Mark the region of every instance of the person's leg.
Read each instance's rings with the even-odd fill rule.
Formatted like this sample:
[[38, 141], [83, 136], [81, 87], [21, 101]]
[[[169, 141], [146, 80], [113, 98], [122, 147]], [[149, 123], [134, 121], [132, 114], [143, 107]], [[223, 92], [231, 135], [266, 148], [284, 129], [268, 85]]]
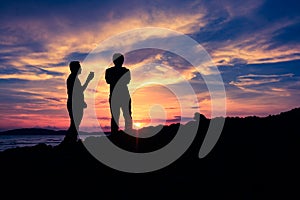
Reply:
[[119, 123], [120, 111], [120, 107], [117, 102], [114, 101], [114, 102], [111, 101], [111, 97], [109, 101], [110, 103], [111, 119], [111, 132], [114, 133], [118, 132], [119, 128]]
[[79, 128], [83, 117], [83, 112], [84, 108], [81, 107], [77, 108], [75, 112], [72, 113], [75, 113], [74, 118], [74, 120], [77, 134], [79, 132]]
[[72, 128], [75, 127], [74, 118], [73, 119], [72, 105], [69, 105], [68, 103], [67, 108], [70, 120], [70, 125], [68, 130], [74, 129]]
[[72, 106], [73, 105], [69, 104], [68, 103], [67, 108], [69, 114], [70, 120], [70, 126], [64, 139], [64, 141], [71, 142], [77, 141], [77, 132], [75, 120], [74, 115], [75, 117], [76, 113], [74, 114], [72, 107]]
[[131, 104], [131, 98], [129, 98], [129, 99], [123, 102], [122, 106], [122, 110], [125, 121], [125, 130], [130, 131], [132, 130], [132, 119]]

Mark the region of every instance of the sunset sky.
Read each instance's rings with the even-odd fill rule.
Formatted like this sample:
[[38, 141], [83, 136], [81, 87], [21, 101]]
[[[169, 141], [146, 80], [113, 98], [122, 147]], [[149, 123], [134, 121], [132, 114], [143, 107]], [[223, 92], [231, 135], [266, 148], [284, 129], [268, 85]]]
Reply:
[[[222, 76], [226, 93], [226, 116], [265, 116], [282, 112], [300, 106], [300, 2], [295, 0], [250, 0], [238, 1], [234, 0], [164, 1], [137, 1], [64, 0], [18, 1], [14, 0], [0, 1], [0, 130], [30, 127], [64, 129], [68, 127], [69, 121], [66, 105], [66, 80], [69, 74], [68, 64], [72, 60], [78, 60], [82, 63], [83, 73], [80, 77], [83, 81], [90, 70], [97, 72], [97, 66], [93, 68], [84, 62], [85, 58], [108, 38], [137, 28], [154, 27], [170, 29], [186, 35], [199, 43], [207, 52]], [[180, 117], [186, 121], [191, 120], [195, 111], [199, 110], [209, 118], [211, 114], [210, 94], [202, 77], [189, 62], [175, 54], [157, 49], [141, 49], [133, 52], [122, 52], [125, 56], [125, 66], [132, 70], [131, 87], [155, 80], [155, 84], [148, 84], [132, 92], [134, 121], [144, 126], [177, 122]], [[88, 88], [86, 96], [95, 95], [95, 107], [100, 125], [104, 127], [109, 126], [108, 86], [100, 73], [96, 88]], [[183, 79], [187, 80], [192, 86], [199, 101], [192, 102], [188, 93], [180, 92], [186, 114], [180, 113], [178, 96], [174, 95], [168, 88], [171, 84], [179, 87]], [[102, 66], [99, 61], [99, 68], [106, 68], [113, 65]], [[95, 126], [85, 121], [84, 126]], [[202, 72], [210, 74], [209, 69]], [[123, 45], [127, 41], [119, 41]], [[144, 39], [142, 34], [138, 39]], [[132, 37], [131, 42], [136, 40]]]

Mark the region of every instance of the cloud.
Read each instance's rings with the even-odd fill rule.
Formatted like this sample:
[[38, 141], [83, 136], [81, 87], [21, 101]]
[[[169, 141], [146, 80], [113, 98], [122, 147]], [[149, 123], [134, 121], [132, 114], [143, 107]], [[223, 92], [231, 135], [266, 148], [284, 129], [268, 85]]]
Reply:
[[281, 55], [270, 57], [258, 59], [255, 60], [260, 63], [276, 61], [281, 60], [292, 60], [296, 58], [300, 57], [300, 53], [298, 52], [294, 52], [296, 53], [285, 54], [287, 55]]
[[96, 119], [101, 120], [107, 121], [112, 119], [111, 118], [111, 117], [99, 117]]
[[228, 64], [235, 66], [247, 65], [245, 64], [247, 64], [247, 60], [240, 58], [231, 58]]
[[0, 76], [6, 74], [4, 75], [15, 74], [19, 74], [23, 71], [15, 67], [9, 66], [1, 66], [0, 71]]
[[51, 101], [60, 102], [61, 102], [61, 99], [53, 97], [47, 97], [49, 98], [44, 98]]
[[64, 73], [56, 71], [47, 70], [42, 68], [43, 67], [28, 65], [25, 66], [16, 68], [17, 67], [1, 67], [0, 70], [0, 78], [5, 79], [19, 79], [36, 80], [49, 79], [58, 76], [62, 76], [65, 74]]
[[283, 2], [284, 1], [278, 0], [266, 0], [259, 8], [256, 12], [255, 14], [262, 16], [265, 20], [271, 23], [286, 19], [291, 19], [299, 17], [299, 11], [298, 9], [300, 5], [299, 1], [295, 0], [287, 0]]
[[239, 75], [239, 79], [243, 79], [254, 78], [273, 78], [288, 77], [292, 77], [295, 75], [291, 73], [287, 73], [289, 74], [273, 74], [269, 75], [271, 74], [265, 75], [255, 74], [251, 74], [240, 76]]
[[[222, 75], [226, 91], [227, 103], [227, 114], [230, 116], [242, 116], [253, 115], [254, 113], [259, 116], [266, 116], [271, 113], [281, 112], [279, 110], [287, 110], [291, 108], [299, 106], [298, 102], [300, 97], [299, 87], [300, 71], [297, 66], [299, 66], [299, 60], [291, 60], [293, 61], [249, 64], [235, 66], [229, 65], [220, 66], [218, 67]], [[200, 102], [200, 106], [204, 104], [206, 102]]]
[[232, 58], [242, 59], [249, 63], [261, 63], [287, 61], [295, 59], [299, 59], [299, 38], [297, 34], [299, 27], [299, 12], [294, 8], [298, 6], [299, 2], [295, 1], [289, 1], [285, 2], [279, 1], [252, 1], [248, 1], [241, 3], [234, 1], [224, 1], [220, 2], [208, 2], [204, 4], [204, 7], [209, 10], [203, 18], [204, 26], [200, 27], [191, 34], [192, 37], [202, 44], [211, 55], [216, 63], [229, 64]]
[[272, 49], [280, 47], [285, 47], [288, 45], [290, 49], [293, 46], [298, 47], [300, 43], [300, 38], [298, 33], [300, 32], [300, 23], [294, 23], [296, 24], [292, 24], [285, 27], [280, 28], [280, 29], [273, 32], [271, 40], [270, 45], [268, 48], [268, 49]]
[[71, 53], [66, 56], [65, 55], [65, 60], [70, 61], [74, 60], [83, 61], [88, 55], [88, 53], [74, 52]]
[[64, 73], [52, 71], [44, 69], [41, 67], [28, 65], [24, 67], [28, 69], [27, 72], [31, 73], [40, 74], [45, 74], [55, 76], [62, 76], [63, 74]]
[[280, 88], [280, 84], [273, 85], [276, 83], [282, 82], [284, 78], [291, 78], [295, 75], [291, 73], [287, 74], [270, 74], [266, 75], [256, 74], [251, 74], [240, 76], [238, 77], [238, 81], [231, 81], [229, 84], [237, 87], [245, 92], [252, 93], [257, 93], [266, 95], [283, 96], [290, 96], [291, 94], [288, 89], [281, 87]]
[[238, 82], [235, 82], [233, 81], [228, 84], [234, 85], [241, 88], [245, 86], [258, 85], [269, 83], [278, 82], [281, 80], [279, 79], [268, 79], [254, 80], [250, 78], [246, 79], [247, 78], [242, 78], [240, 77]]
[[[71, 60], [83, 60], [89, 52], [96, 48], [99, 43], [112, 36], [135, 28], [156, 27], [168, 28], [187, 34], [204, 46], [211, 56], [221, 73], [226, 89], [230, 110], [228, 112], [246, 114], [246, 110], [251, 110], [260, 114], [266, 113], [280, 109], [287, 108], [287, 102], [291, 107], [298, 106], [300, 77], [299, 64], [300, 55], [299, 48], [299, 2], [290, 0], [284, 1], [277, 0], [255, 1], [249, 0], [241, 2], [231, 0], [217, 1], [151, 1], [145, 2], [134, 0], [130, 4], [123, 1], [101, 1], [95, 0], [87, 1], [60, 1], [56, 0], [36, 1], [26, 1], [16, 0], [2, 2], [0, 9], [0, 87], [1, 98], [0, 103], [6, 114], [1, 120], [8, 121], [13, 125], [13, 119], [25, 126], [30, 119], [41, 122], [43, 126], [49, 125], [51, 118], [45, 118], [39, 121], [39, 117], [47, 113], [53, 118], [57, 117], [62, 123], [69, 124], [65, 107], [66, 95], [65, 81], [69, 73], [68, 64]], [[149, 49], [130, 52], [126, 52], [125, 64], [132, 70], [132, 85], [144, 81], [154, 81], [179, 87], [182, 81], [179, 76], [190, 81], [199, 99], [199, 103], [185, 101], [189, 107], [197, 108], [197, 103], [205, 111], [209, 111], [210, 102], [206, 84], [201, 78], [201, 74], [207, 74], [212, 73], [207, 66], [199, 73], [185, 60], [169, 52]], [[97, 99], [96, 104], [100, 112], [109, 108], [107, 100], [101, 100], [108, 97], [106, 83], [101, 79], [99, 83], [99, 88], [87, 90], [86, 98], [92, 97], [97, 90]], [[120, 42], [124, 44], [133, 45], [138, 38], [130, 38]], [[164, 96], [162, 91], [154, 88], [150, 96]], [[152, 41], [145, 35], [140, 35], [140, 40]], [[183, 98], [189, 99], [188, 94], [182, 91]], [[172, 120], [177, 115], [173, 113], [168, 119]], [[85, 79], [85, 70], [79, 78]], [[87, 71], [90, 66], [84, 66]], [[176, 107], [171, 104], [167, 107]], [[177, 109], [168, 109], [175, 112]], [[101, 62], [94, 65], [100, 66]], [[119, 46], [114, 44], [115, 48]]]
[[32, 80], [11, 78], [13, 79], [0, 79], [0, 93], [1, 99], [0, 103], [1, 111], [1, 119], [7, 122], [0, 127], [10, 128], [23, 127], [33, 127], [33, 124], [41, 126], [46, 126], [50, 124], [55, 124], [59, 127], [64, 128], [68, 125], [68, 117], [65, 106], [66, 104], [65, 90], [58, 87], [62, 84], [61, 83], [58, 78], [51, 81], [47, 80], [38, 80], [34, 81]]

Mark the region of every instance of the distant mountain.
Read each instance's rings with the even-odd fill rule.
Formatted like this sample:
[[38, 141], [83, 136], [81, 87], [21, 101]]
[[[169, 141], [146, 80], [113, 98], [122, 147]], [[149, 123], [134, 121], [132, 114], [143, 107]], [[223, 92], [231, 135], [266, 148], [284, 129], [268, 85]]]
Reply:
[[49, 129], [37, 128], [22, 128], [20, 129], [16, 129], [4, 131], [0, 132], [0, 135], [65, 135], [66, 133], [66, 131], [64, 130], [57, 130], [59, 131]]

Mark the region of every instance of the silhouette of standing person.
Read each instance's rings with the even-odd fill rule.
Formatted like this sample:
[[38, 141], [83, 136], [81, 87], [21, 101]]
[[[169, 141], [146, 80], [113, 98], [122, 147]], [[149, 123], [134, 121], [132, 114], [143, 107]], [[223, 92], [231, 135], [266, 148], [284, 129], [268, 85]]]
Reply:
[[111, 132], [114, 133], [118, 132], [119, 128], [120, 109], [122, 109], [124, 120], [125, 118], [125, 132], [132, 131], [132, 124], [131, 99], [127, 85], [128, 85], [131, 79], [130, 70], [122, 66], [124, 62], [124, 56], [118, 52], [113, 55], [113, 60], [114, 66], [106, 69], [105, 77], [107, 84], [110, 84], [110, 92], [109, 99], [111, 115]]
[[77, 75], [81, 74], [82, 69], [79, 61], [71, 61], [69, 65], [69, 66], [71, 73], [68, 78], [67, 81], [67, 92], [68, 96], [67, 103], [67, 109], [69, 114], [70, 120], [70, 126], [66, 135], [64, 139], [65, 142], [76, 142], [78, 137], [78, 134], [79, 126], [81, 122], [83, 115], [83, 111], [87, 106], [84, 100], [84, 92], [87, 87], [89, 83], [94, 77], [94, 73], [92, 72], [91, 71], [87, 78], [85, 83], [82, 85]]

